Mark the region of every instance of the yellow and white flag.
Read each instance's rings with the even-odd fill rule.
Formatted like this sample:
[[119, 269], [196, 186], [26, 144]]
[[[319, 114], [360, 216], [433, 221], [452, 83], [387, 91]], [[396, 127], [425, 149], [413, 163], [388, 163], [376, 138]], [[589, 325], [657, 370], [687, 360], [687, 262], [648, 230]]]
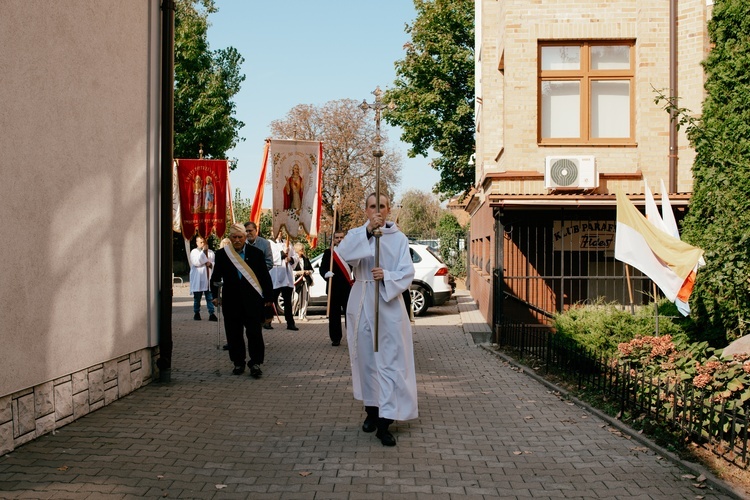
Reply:
[[618, 188], [617, 195], [617, 217], [615, 247], [615, 258], [638, 269], [655, 282], [669, 300], [673, 302], [686, 279], [695, 268], [704, 253], [702, 249], [690, 245], [666, 233], [648, 221], [625, 195]]

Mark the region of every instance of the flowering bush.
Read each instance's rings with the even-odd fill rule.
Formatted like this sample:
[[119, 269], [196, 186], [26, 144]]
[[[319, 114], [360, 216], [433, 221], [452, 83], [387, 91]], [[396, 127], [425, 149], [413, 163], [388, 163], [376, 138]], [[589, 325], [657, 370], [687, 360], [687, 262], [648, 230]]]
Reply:
[[706, 342], [683, 345], [676, 344], [670, 335], [660, 337], [638, 336], [630, 341], [619, 344], [616, 361], [636, 373], [642, 373], [667, 381], [690, 381], [693, 388], [701, 391], [705, 399], [713, 403], [728, 404], [729, 409], [750, 399], [750, 355], [735, 355], [730, 359], [723, 358], [720, 351], [709, 347]]

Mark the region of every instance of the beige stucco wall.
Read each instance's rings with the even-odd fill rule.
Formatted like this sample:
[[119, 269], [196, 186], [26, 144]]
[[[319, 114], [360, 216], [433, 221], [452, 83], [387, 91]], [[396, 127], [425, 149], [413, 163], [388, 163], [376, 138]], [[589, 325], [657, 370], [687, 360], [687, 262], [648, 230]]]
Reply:
[[[481, 52], [479, 96], [482, 100], [478, 119], [476, 177], [479, 182], [488, 171], [535, 171], [543, 173], [546, 155], [595, 155], [597, 171], [605, 173], [631, 173], [642, 172], [654, 192], [660, 192], [659, 179], [668, 182], [669, 116], [660, 106], [654, 103], [655, 89], [669, 88], [669, 2], [650, 2], [643, 0], [623, 0], [571, 2], [567, 0], [507, 0], [503, 2], [484, 0], [482, 4]], [[537, 41], [554, 39], [636, 39], [635, 122], [637, 147], [539, 146], [537, 140]], [[703, 77], [700, 62], [706, 55], [705, 25], [707, 13], [706, 0], [679, 0], [679, 104], [699, 112], [703, 96]], [[678, 192], [692, 191], [690, 171], [693, 154], [682, 132], [679, 139]], [[496, 186], [495, 192], [547, 193], [542, 181], [520, 183], [516, 186]], [[504, 73], [497, 70], [501, 57], [504, 63]]]
[[109, 2], [105, 5], [71, 0], [14, 0], [3, 2], [0, 18], [0, 171], [0, 210], [5, 237], [0, 285], [0, 403], [10, 404], [5, 396], [74, 374], [85, 377], [88, 367], [102, 368], [102, 363], [113, 362], [115, 378], [119, 359], [126, 372], [131, 365], [150, 374], [150, 366], [128, 356], [156, 344], [156, 270], [159, 121], [159, 1]]

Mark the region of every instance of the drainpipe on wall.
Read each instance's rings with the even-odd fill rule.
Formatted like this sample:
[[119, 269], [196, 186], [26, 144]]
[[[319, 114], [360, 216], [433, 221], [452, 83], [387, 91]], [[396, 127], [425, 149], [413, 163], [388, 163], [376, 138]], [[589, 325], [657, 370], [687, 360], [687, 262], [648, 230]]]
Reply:
[[174, 0], [162, 0], [161, 77], [161, 145], [160, 228], [160, 274], [158, 327], [159, 337], [159, 358], [156, 363], [159, 370], [159, 382], [171, 382], [171, 366], [173, 345], [171, 324], [172, 316], [172, 240], [172, 204], [174, 124], [173, 119], [174, 97], [174, 27], [175, 7]]
[[677, 0], [670, 0], [669, 17], [669, 24], [670, 78], [670, 102], [674, 105], [670, 111], [669, 148], [669, 193], [677, 193], [677, 113], [675, 108], [678, 102], [677, 57]]
[[499, 343], [500, 326], [504, 316], [503, 304], [504, 298], [503, 292], [504, 286], [504, 236], [505, 232], [504, 227], [499, 210], [495, 209], [493, 211], [494, 222], [494, 238], [495, 246], [494, 250], [495, 260], [493, 274], [493, 283], [490, 300], [492, 305], [492, 343]]

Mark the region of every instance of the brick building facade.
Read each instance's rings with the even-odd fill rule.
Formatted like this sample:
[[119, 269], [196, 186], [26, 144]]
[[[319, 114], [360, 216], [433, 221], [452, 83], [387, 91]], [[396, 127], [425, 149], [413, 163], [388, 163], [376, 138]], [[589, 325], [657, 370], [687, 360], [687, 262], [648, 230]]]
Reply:
[[680, 106], [700, 113], [704, 79], [701, 64], [709, 49], [706, 28], [712, 1], [700, 0], [571, 2], [563, 0], [477, 0], [476, 5], [476, 190], [466, 206], [472, 217], [468, 260], [470, 289], [489, 325], [504, 319], [546, 324], [551, 316], [575, 303], [603, 298], [625, 302], [647, 302], [650, 285], [642, 276], [635, 275], [636, 296], [627, 297], [623, 265], [614, 260], [615, 189], [620, 188], [642, 207], [645, 181], [658, 201], [663, 180], [679, 221], [685, 212], [692, 188], [691, 166], [695, 154], [683, 133], [674, 129], [663, 103], [654, 102], [659, 92], [669, 96], [673, 86]]

